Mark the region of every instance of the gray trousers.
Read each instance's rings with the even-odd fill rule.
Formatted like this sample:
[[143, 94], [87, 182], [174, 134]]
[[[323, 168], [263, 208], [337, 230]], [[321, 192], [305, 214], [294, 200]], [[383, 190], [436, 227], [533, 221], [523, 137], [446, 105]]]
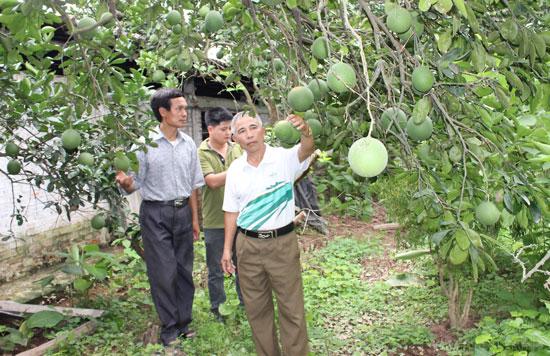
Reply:
[[[221, 267], [221, 261], [224, 245], [224, 229], [213, 229], [205, 228], [204, 230], [207, 266], [208, 270], [208, 288], [211, 306], [211, 309], [217, 309], [220, 305], [226, 301], [226, 294], [224, 288], [224, 273]], [[242, 296], [239, 283], [238, 275], [236, 272], [235, 277], [235, 285], [238, 298], [241, 304], [243, 304]], [[234, 263], [236, 266], [236, 255], [234, 251], [233, 255], [234, 259]]]
[[140, 222], [147, 270], [152, 296], [161, 324], [161, 340], [165, 345], [176, 339], [178, 335], [188, 330], [188, 326], [192, 319], [192, 307], [195, 290], [192, 277], [193, 259], [193, 241], [192, 218], [189, 204], [179, 207], [143, 202], [140, 207]]

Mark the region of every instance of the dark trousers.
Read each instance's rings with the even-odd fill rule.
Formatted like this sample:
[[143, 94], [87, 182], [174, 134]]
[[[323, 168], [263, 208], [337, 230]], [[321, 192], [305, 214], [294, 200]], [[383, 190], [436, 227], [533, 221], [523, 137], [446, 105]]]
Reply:
[[192, 319], [192, 307], [195, 290], [192, 277], [193, 259], [193, 236], [191, 211], [188, 204], [182, 207], [176, 207], [146, 202], [142, 202], [140, 210], [140, 222], [148, 276], [151, 288], [152, 298], [161, 322], [161, 340], [165, 345], [176, 339], [179, 334], [186, 332]]
[[[215, 229], [205, 228], [204, 231], [206, 251], [206, 256], [208, 272], [208, 288], [211, 305], [211, 309], [217, 309], [220, 305], [226, 301], [226, 295], [224, 287], [224, 273], [221, 267], [221, 261], [224, 245], [224, 229]], [[243, 304], [242, 296], [239, 283], [238, 275], [236, 272], [235, 277], [235, 282], [237, 295], [241, 304]], [[233, 251], [234, 262], [236, 266], [236, 255]]]

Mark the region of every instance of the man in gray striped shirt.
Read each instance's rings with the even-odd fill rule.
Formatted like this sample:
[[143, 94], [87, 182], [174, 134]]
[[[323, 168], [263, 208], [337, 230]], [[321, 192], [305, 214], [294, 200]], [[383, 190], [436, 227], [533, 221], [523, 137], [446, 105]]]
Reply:
[[199, 188], [204, 185], [204, 181], [195, 144], [191, 137], [179, 131], [187, 123], [187, 103], [180, 90], [163, 88], [155, 92], [151, 99], [151, 107], [160, 124], [152, 139], [158, 147], [147, 146], [147, 152], [138, 152], [139, 171], [128, 175], [123, 172], [117, 172], [116, 181], [125, 192], [130, 193], [139, 189], [143, 200], [140, 209], [140, 223], [148, 275], [153, 300], [162, 325], [161, 332], [161, 341], [167, 346], [179, 336], [186, 338], [193, 337], [195, 333], [187, 327], [192, 319], [192, 306], [194, 295], [194, 286], [192, 278], [193, 256], [193, 241], [199, 238], [198, 201]]

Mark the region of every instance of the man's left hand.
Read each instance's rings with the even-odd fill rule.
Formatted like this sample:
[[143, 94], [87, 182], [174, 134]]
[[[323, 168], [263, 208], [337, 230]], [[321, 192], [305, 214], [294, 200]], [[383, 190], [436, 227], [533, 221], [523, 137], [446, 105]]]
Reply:
[[309, 126], [306, 124], [303, 118], [297, 115], [293, 114], [289, 115], [288, 115], [286, 119], [292, 123], [301, 133], [304, 137], [305, 136], [309, 137], [311, 134]]

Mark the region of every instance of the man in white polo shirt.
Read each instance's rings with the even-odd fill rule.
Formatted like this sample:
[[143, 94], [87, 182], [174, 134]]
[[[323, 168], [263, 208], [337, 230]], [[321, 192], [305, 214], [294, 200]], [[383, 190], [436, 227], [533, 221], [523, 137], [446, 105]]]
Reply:
[[241, 157], [233, 162], [227, 172], [223, 208], [224, 212], [225, 238], [222, 267], [226, 273], [234, 273], [235, 269], [231, 259], [233, 240], [237, 231], [236, 250], [239, 275], [245, 307], [258, 355], [274, 356], [281, 355], [274, 319], [273, 291], [278, 302], [279, 320], [282, 354], [294, 356], [308, 355], [308, 344], [301, 274], [300, 253], [292, 221], [295, 213], [293, 186], [294, 181], [307, 167], [309, 158], [315, 149], [311, 130], [301, 117], [291, 114], [287, 118], [301, 133], [301, 143], [289, 149], [268, 146], [264, 141], [265, 130], [259, 117], [241, 111], [233, 119], [231, 125], [235, 140], [246, 151]]

